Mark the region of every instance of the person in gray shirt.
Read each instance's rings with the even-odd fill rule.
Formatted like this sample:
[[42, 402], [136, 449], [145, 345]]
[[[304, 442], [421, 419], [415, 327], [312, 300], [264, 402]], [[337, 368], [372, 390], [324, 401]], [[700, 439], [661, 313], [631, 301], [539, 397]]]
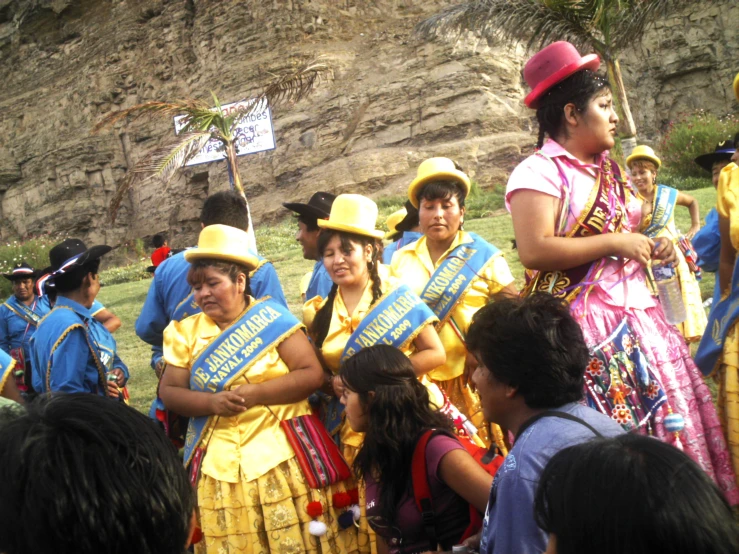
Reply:
[[513, 446], [494, 478], [481, 533], [468, 540], [468, 546], [478, 547], [481, 554], [500, 554], [504, 553], [539, 554], [547, 549], [548, 536], [536, 523], [534, 516], [534, 499], [539, 479], [550, 458], [564, 448], [600, 437], [612, 437], [625, 432], [617, 422], [583, 404], [584, 372], [590, 357], [581, 329], [564, 302], [547, 294], [539, 293], [523, 299], [505, 299], [486, 306], [475, 315], [467, 336], [467, 346], [479, 363], [472, 377], [480, 397], [486, 421], [496, 423], [516, 437]]

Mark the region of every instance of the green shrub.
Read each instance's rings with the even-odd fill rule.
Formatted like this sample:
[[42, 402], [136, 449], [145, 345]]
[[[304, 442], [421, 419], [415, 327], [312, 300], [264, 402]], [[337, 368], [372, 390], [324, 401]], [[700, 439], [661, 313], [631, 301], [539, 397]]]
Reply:
[[701, 189], [713, 186], [711, 177], [705, 170], [700, 177], [680, 175], [669, 169], [664, 169], [659, 172], [657, 179], [659, 183], [684, 191]]
[[[16, 241], [0, 243], [0, 273], [5, 274], [10, 273], [17, 263], [23, 262], [27, 263], [36, 269], [42, 269], [49, 266], [49, 257], [48, 253], [51, 247], [65, 239], [65, 237], [57, 235], [43, 235], [39, 237], [32, 237], [23, 241]], [[12, 292], [11, 282], [4, 278], [0, 278], [0, 298], [7, 298]]]
[[[705, 111], [700, 110], [692, 114], [681, 115], [676, 121], [671, 122], [659, 146], [658, 154], [661, 158], [664, 167], [673, 175], [678, 175], [684, 178], [691, 177], [708, 177], [707, 173], [693, 161], [699, 155], [713, 151], [717, 143], [732, 138], [739, 129], [739, 119], [736, 114], [719, 117]], [[699, 186], [708, 186], [704, 184]]]
[[146, 259], [129, 265], [104, 269], [100, 273], [100, 277], [101, 285], [107, 286], [141, 280], [151, 278], [153, 274], [147, 273], [146, 268], [151, 265], [150, 259]]

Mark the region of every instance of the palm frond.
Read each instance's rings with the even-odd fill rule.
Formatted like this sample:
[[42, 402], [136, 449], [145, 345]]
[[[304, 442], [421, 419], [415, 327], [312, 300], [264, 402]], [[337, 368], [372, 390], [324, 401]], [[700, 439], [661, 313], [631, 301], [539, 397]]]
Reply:
[[[556, 40], [568, 40], [582, 50], [594, 50], [606, 57], [614, 57], [623, 49], [634, 46], [642, 40], [645, 31], [659, 17], [691, 5], [703, 7], [707, 3], [694, 0], [476, 0], [452, 6], [421, 22], [416, 29], [416, 34], [426, 40], [444, 36], [458, 36], [470, 30], [493, 43], [524, 43], [529, 49], [542, 47]], [[712, 4], [716, 0], [706, 0]]]
[[196, 132], [192, 133], [180, 133], [172, 140], [163, 145], [152, 150], [132, 167], [128, 171], [119, 185], [110, 204], [110, 214], [113, 222], [125, 194], [137, 181], [146, 181], [153, 178], [158, 178], [165, 183], [169, 181], [177, 171], [201, 150], [212, 137], [211, 132]]

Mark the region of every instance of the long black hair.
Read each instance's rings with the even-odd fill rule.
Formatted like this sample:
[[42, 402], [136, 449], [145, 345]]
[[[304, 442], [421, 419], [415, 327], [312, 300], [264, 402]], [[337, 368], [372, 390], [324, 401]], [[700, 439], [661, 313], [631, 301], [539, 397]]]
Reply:
[[551, 458], [541, 477], [535, 499], [535, 516], [537, 523], [545, 532], [555, 535], [557, 554], [648, 554], [662, 552], [692, 554], [726, 554], [739, 552], [739, 531], [729, 506], [718, 487], [693, 460], [673, 446], [651, 438], [638, 435], [626, 434], [610, 439], [596, 440], [564, 449]]
[[368, 424], [363, 444], [353, 464], [353, 470], [358, 480], [371, 474], [378, 484], [379, 492], [379, 510], [384, 522], [394, 522], [401, 498], [406, 493], [412, 494], [411, 463], [416, 444], [422, 433], [428, 429], [452, 430], [452, 420], [431, 407], [427, 389], [416, 377], [409, 359], [399, 349], [386, 345], [376, 345], [361, 350], [343, 363], [340, 376], [345, 387], [358, 395], [368, 414]]
[[536, 112], [536, 116], [539, 127], [537, 149], [542, 148], [546, 134], [553, 139], [564, 130], [564, 107], [568, 104], [574, 104], [578, 112], [584, 112], [592, 98], [611, 90], [608, 82], [605, 78], [590, 70], [580, 70], [551, 88], [543, 97]]
[[[351, 251], [354, 244], [359, 244], [363, 248], [369, 244], [372, 248], [372, 253], [368, 267], [370, 279], [372, 286], [372, 305], [382, 296], [382, 284], [378, 269], [382, 254], [382, 243], [377, 239], [362, 235], [327, 229], [323, 229], [318, 238], [318, 251], [322, 258], [329, 241], [335, 236], [339, 236], [342, 250], [345, 254]], [[327, 299], [323, 306], [317, 312], [310, 330], [311, 335], [317, 348], [321, 348], [328, 332], [332, 316], [334, 302], [338, 289], [338, 285], [334, 283]]]

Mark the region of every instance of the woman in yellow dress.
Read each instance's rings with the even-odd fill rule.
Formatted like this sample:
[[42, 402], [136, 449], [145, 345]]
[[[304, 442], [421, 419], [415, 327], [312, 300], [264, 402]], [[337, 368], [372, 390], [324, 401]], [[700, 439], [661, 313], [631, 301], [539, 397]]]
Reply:
[[249, 271], [256, 267], [257, 258], [248, 253], [247, 233], [229, 226], [211, 225], [201, 231], [198, 247], [185, 253], [191, 267], [187, 277], [202, 313], [169, 324], [164, 333], [164, 358], [167, 364], [160, 382], [160, 396], [167, 408], [191, 418], [185, 449], [185, 461], [197, 483], [198, 516], [204, 539], [196, 545], [196, 552], [217, 553], [324, 553], [353, 552], [357, 550], [355, 526], [339, 529], [339, 509], [334, 509], [334, 492], [346, 492], [342, 482], [310, 488], [281, 422], [310, 414], [307, 398], [322, 382], [322, 369], [300, 323], [282, 306], [268, 299], [256, 301], [249, 294]]
[[[397, 251], [393, 257], [391, 266], [394, 273], [416, 292], [429, 306], [441, 321], [436, 326], [446, 352], [446, 362], [434, 368], [429, 374], [430, 379], [444, 391], [451, 401], [477, 428], [488, 446], [491, 440], [477, 394], [469, 385], [469, 367], [465, 336], [474, 315], [481, 307], [501, 296], [517, 296], [518, 292], [508, 265], [499, 250], [476, 235], [462, 230], [465, 212], [465, 200], [470, 190], [469, 177], [458, 169], [452, 160], [445, 158], [430, 158], [419, 166], [416, 179], [409, 185], [408, 196], [411, 203], [418, 208], [422, 237], [416, 242]], [[500, 428], [495, 424], [492, 429], [496, 445], [505, 453], [506, 445]]]
[[[359, 348], [348, 347], [353, 336], [362, 347], [381, 342], [392, 342], [409, 357], [417, 376], [421, 377], [444, 362], [445, 356], [442, 344], [433, 326], [435, 318], [417, 297], [392, 276], [389, 268], [381, 263], [383, 232], [375, 228], [378, 212], [376, 204], [370, 199], [360, 195], [344, 194], [336, 197], [328, 220], [319, 220], [318, 225], [323, 229], [319, 237], [318, 249], [325, 266], [334, 284], [327, 298], [316, 297], [304, 305], [304, 321], [324, 363], [326, 383], [324, 390], [332, 396], [332, 405], [337, 406], [343, 391], [342, 381], [338, 374], [342, 360], [349, 357]], [[383, 322], [383, 309], [391, 293], [401, 293], [400, 297], [407, 300], [405, 306], [414, 305], [394, 325], [383, 328], [384, 333], [366, 333], [362, 336], [361, 324], [369, 314]], [[342, 416], [331, 418], [335, 423], [326, 425], [332, 434], [338, 434], [345, 458], [351, 466], [363, 440], [363, 434], [354, 432]], [[399, 330], [406, 320], [410, 324]], [[354, 335], [358, 329], [360, 336]]]
[[[678, 259], [677, 272], [687, 316], [684, 322], [676, 324], [687, 342], [696, 342], [700, 340], [706, 327], [706, 315], [699, 285], [695, 275], [691, 270], [679, 245], [680, 236], [675, 226], [674, 211], [676, 206], [683, 206], [689, 208], [691, 219], [691, 226], [685, 236], [689, 241], [700, 228], [699, 202], [693, 197], [685, 193], [663, 185], [657, 185], [657, 172], [661, 166], [661, 161], [650, 147], [639, 144], [626, 159], [631, 175], [632, 182], [643, 202], [640, 231], [652, 239], [659, 237], [666, 237], [673, 241], [676, 255]], [[656, 291], [650, 279], [652, 293], [656, 295]]]

